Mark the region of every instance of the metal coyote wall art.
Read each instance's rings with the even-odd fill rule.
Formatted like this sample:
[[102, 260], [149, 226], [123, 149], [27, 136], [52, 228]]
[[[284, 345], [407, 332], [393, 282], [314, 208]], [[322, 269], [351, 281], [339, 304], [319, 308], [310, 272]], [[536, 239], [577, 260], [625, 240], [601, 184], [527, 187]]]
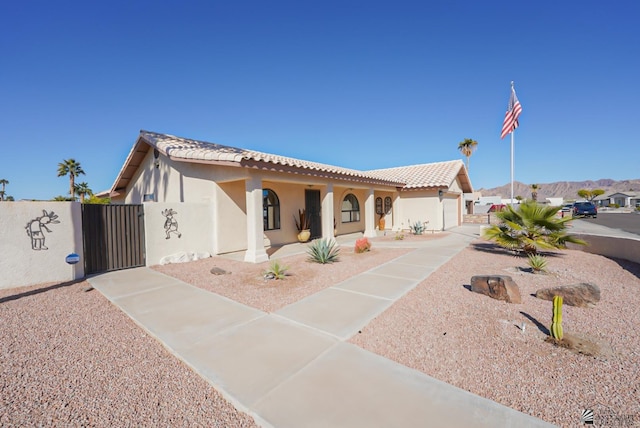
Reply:
[[46, 250], [49, 248], [45, 246], [45, 231], [51, 234], [51, 230], [46, 226], [49, 224], [59, 224], [58, 216], [52, 211], [48, 213], [43, 209], [43, 215], [28, 222], [25, 229], [27, 234], [31, 240], [31, 245], [33, 250]]
[[166, 217], [166, 220], [164, 224], [164, 227], [166, 235], [165, 239], [170, 239], [172, 233], [176, 234], [178, 238], [181, 238], [181, 234], [178, 229], [178, 223], [174, 216], [178, 213], [170, 208], [162, 211], [162, 215]]

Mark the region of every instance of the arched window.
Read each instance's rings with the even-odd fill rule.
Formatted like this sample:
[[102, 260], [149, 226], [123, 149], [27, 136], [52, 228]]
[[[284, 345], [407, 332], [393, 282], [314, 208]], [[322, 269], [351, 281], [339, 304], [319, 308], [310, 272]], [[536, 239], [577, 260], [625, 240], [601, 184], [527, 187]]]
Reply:
[[344, 199], [342, 203], [341, 215], [342, 223], [356, 222], [360, 222], [360, 213], [359, 204], [357, 198], [352, 194], [347, 194]]
[[384, 211], [386, 215], [389, 215], [391, 213], [392, 205], [392, 201], [391, 197], [385, 197], [384, 204]]
[[279, 199], [276, 193], [269, 189], [263, 189], [263, 214], [264, 230], [273, 230], [280, 229], [280, 208]]

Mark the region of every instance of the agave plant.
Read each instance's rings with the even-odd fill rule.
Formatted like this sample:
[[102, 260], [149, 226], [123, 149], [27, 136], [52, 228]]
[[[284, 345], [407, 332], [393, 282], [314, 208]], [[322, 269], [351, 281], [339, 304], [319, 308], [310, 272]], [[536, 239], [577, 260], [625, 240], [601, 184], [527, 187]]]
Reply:
[[428, 221], [427, 222], [423, 222], [417, 221], [412, 224], [409, 220], [409, 227], [412, 234], [417, 235], [422, 235], [426, 230], [427, 225]]
[[280, 279], [284, 279], [287, 275], [287, 271], [289, 268], [281, 264], [276, 260], [271, 263], [270, 267], [264, 274], [265, 278], [276, 279], [276, 280]]
[[339, 260], [339, 248], [336, 244], [336, 240], [326, 239], [318, 239], [309, 245], [307, 253], [309, 256], [309, 260], [317, 263], [326, 264], [335, 262]]
[[539, 254], [528, 254], [528, 264], [532, 269], [534, 273], [543, 272], [547, 272], [547, 258]]
[[518, 209], [508, 205], [505, 210], [496, 213], [499, 223], [484, 230], [483, 237], [494, 241], [501, 246], [516, 251], [523, 251], [527, 254], [537, 254], [539, 249], [565, 249], [567, 242], [586, 246], [586, 242], [566, 232], [567, 223], [571, 221], [570, 217], [561, 218], [556, 215], [560, 207], [539, 204], [533, 200], [518, 205]]

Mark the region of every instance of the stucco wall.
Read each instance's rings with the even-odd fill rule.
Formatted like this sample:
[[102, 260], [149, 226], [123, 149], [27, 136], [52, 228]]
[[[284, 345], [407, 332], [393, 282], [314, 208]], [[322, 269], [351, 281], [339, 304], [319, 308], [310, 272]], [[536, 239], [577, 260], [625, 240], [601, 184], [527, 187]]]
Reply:
[[399, 217], [396, 221], [395, 225], [404, 230], [408, 230], [410, 225], [418, 221], [422, 222], [428, 221], [427, 230], [442, 230], [442, 213], [440, 205], [441, 204], [438, 196], [437, 191], [411, 191], [409, 192], [402, 192], [399, 202]]
[[265, 236], [267, 240], [266, 245], [275, 245], [296, 242], [298, 231], [294, 222], [298, 217], [298, 210], [305, 209], [305, 187], [290, 183], [264, 181], [263, 184], [263, 189], [270, 189], [275, 192], [278, 197], [280, 205], [280, 230], [268, 230], [264, 232]]
[[153, 150], [150, 149], [128, 185], [126, 198], [119, 197], [113, 198], [113, 202], [122, 202], [135, 204], [143, 202], [144, 195], [153, 195], [156, 202], [204, 202], [212, 200], [215, 191], [214, 182], [225, 182], [237, 180], [245, 180], [249, 174], [243, 169], [220, 165], [212, 165], [174, 161], [163, 155], [159, 156], [157, 163], [153, 155]]
[[213, 212], [211, 203], [162, 203], [148, 202], [144, 204], [146, 260], [147, 265], [157, 265], [163, 257], [182, 252], [208, 253], [213, 255]]
[[214, 232], [214, 250], [216, 254], [226, 253], [243, 250], [247, 249], [247, 226], [246, 203], [246, 194], [245, 181], [234, 182], [215, 184], [214, 187], [213, 213], [214, 223], [213, 228]]
[[[49, 282], [69, 281], [84, 277], [81, 206], [78, 202], [1, 202], [0, 207], [0, 273], [0, 288], [9, 288]], [[81, 256], [80, 262], [74, 265], [66, 264], [65, 257], [73, 252]], [[32, 231], [31, 236], [26, 231]]]
[[640, 263], [640, 239], [594, 235], [580, 234], [576, 234], [577, 237], [586, 241], [589, 245], [585, 246], [570, 244], [568, 248], [582, 250], [586, 252], [602, 255], [608, 257], [628, 260], [636, 263]]

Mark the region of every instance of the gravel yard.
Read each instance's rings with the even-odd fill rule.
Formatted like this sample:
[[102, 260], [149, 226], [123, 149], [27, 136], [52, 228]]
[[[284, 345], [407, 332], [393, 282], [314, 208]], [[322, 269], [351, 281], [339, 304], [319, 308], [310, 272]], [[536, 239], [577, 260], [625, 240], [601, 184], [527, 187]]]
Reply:
[[[577, 251], [566, 251], [549, 254], [549, 274], [534, 274], [524, 271], [526, 261], [494, 248], [491, 244], [478, 240], [455, 256], [351, 339], [352, 343], [461, 388], [561, 426], [579, 426], [581, 409], [593, 409], [597, 418], [630, 416], [640, 425], [640, 277], [640, 265]], [[0, 389], [0, 426], [112, 426], [204, 426], [255, 427], [252, 417], [238, 411], [213, 388], [123, 314], [96, 290], [85, 292], [88, 282], [69, 284], [47, 284], [0, 291]], [[265, 280], [263, 274], [271, 263], [249, 264], [218, 257], [188, 263], [158, 266], [154, 269], [261, 310], [270, 312], [411, 251], [405, 248], [381, 248], [394, 239], [389, 237], [373, 241], [372, 252], [356, 255], [351, 248], [343, 247], [341, 261], [324, 266], [307, 262], [304, 253], [281, 259], [291, 274], [282, 280]], [[584, 309], [564, 305], [564, 331], [594, 342], [598, 348], [596, 355], [588, 356], [545, 342], [551, 317], [551, 303], [531, 296], [538, 288], [588, 282], [599, 285], [603, 297], [595, 308]], [[523, 304], [509, 304], [469, 291], [470, 276], [484, 274], [510, 274], [521, 290]], [[228, 274], [212, 275], [211, 268], [223, 268]], [[438, 239], [444, 235], [434, 235], [423, 239]]]
[[171, 354], [158, 342], [147, 334], [96, 290], [82, 291], [91, 286], [86, 282], [71, 284], [44, 284], [36, 286], [0, 290], [0, 427], [52, 426], [79, 426], [252, 427], [257, 426], [251, 417], [238, 411], [203, 379]]
[[[526, 260], [489, 248], [486, 242], [477, 241], [453, 258], [352, 338], [352, 343], [458, 387], [560, 426], [580, 426], [581, 410], [592, 409], [599, 420], [617, 421], [634, 419], [636, 426], [640, 424], [640, 299], [640, 265], [618, 261], [576, 250], [559, 252], [549, 257], [549, 274], [533, 274], [519, 269], [527, 267]], [[577, 335], [598, 345], [600, 350], [596, 356], [583, 355], [545, 342], [551, 322], [552, 302], [538, 299], [531, 295], [539, 288], [580, 283], [590, 282], [600, 286], [602, 299], [594, 308], [586, 309], [563, 305], [563, 323], [565, 334]], [[508, 304], [468, 290], [471, 276], [483, 274], [509, 274], [519, 286], [523, 304]]]

